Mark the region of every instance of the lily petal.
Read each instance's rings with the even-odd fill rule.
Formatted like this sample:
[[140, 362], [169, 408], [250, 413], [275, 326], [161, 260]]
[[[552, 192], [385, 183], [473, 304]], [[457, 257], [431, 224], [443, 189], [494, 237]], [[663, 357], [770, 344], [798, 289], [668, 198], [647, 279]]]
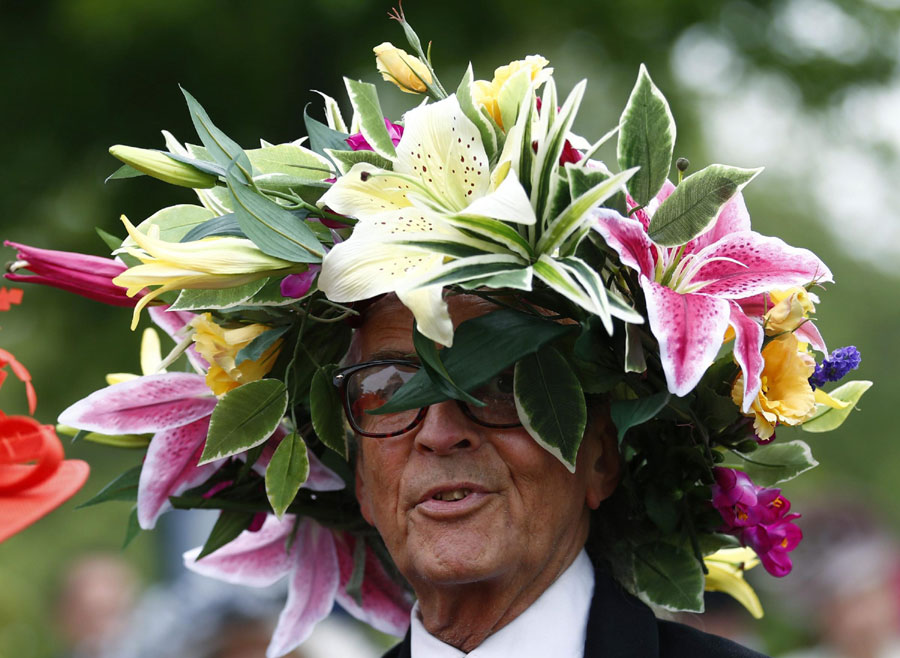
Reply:
[[812, 281], [833, 281], [830, 270], [817, 256], [807, 249], [791, 247], [778, 238], [763, 236], [751, 231], [745, 231], [728, 235], [697, 253], [698, 262], [708, 261], [698, 269], [692, 278], [696, 286], [694, 291], [723, 298], [743, 298], [772, 290], [804, 285]]
[[416, 176], [440, 197], [443, 206], [450, 211], [459, 211], [465, 208], [471, 200], [486, 196], [490, 185], [489, 163], [478, 128], [462, 113], [457, 97], [453, 95], [443, 100], [418, 107], [404, 114], [404, 134], [396, 148], [397, 156], [393, 169], [399, 173]]
[[216, 404], [216, 399], [206, 385], [204, 377], [196, 374], [175, 372], [141, 377], [101, 389], [71, 406], [60, 414], [58, 423], [85, 430], [108, 434], [136, 434], [162, 431], [182, 426], [209, 415]]
[[222, 461], [212, 462], [199, 467], [197, 465], [203, 450], [209, 426], [209, 415], [186, 425], [157, 433], [151, 440], [141, 472], [137, 497], [137, 513], [140, 526], [146, 530], [153, 529], [159, 516], [171, 507], [168, 498], [199, 484], [209, 477], [221, 465]]
[[812, 320], [808, 320], [800, 325], [794, 332], [794, 333], [800, 341], [808, 343], [814, 349], [824, 354], [829, 354], [824, 340], [819, 331]]
[[335, 541], [340, 572], [340, 585], [336, 592], [336, 600], [345, 610], [358, 619], [385, 633], [399, 637], [405, 634], [410, 622], [411, 597], [408, 591], [393, 579], [385, 570], [381, 562], [370, 548], [366, 547], [364, 574], [361, 589], [362, 606], [346, 592], [346, 586], [352, 574], [354, 565], [353, 554], [358, 539], [348, 533], [335, 534]]
[[288, 553], [285, 548], [287, 539], [293, 528], [295, 517], [287, 514], [280, 520], [273, 515], [268, 515], [265, 520], [261, 529], [256, 532], [244, 531], [238, 537], [216, 551], [198, 561], [197, 557], [201, 550], [200, 546], [183, 554], [185, 567], [196, 573], [225, 582], [253, 587], [266, 587], [272, 585], [290, 572], [296, 560], [295, 552]]
[[400, 300], [413, 314], [416, 320], [418, 331], [427, 337], [447, 347], [452, 346], [453, 334], [453, 328], [447, 305], [443, 298], [441, 285], [418, 288], [413, 290], [397, 291], [397, 296]]
[[622, 263], [636, 270], [646, 277], [652, 277], [655, 266], [655, 261], [652, 250], [653, 246], [642, 223], [638, 220], [624, 217], [615, 211], [601, 208], [596, 212], [597, 220], [593, 227], [603, 237], [607, 244], [619, 254]]
[[744, 376], [743, 412], [747, 413], [756, 398], [761, 386], [761, 374], [765, 364], [761, 352], [764, 336], [764, 331], [761, 325], [745, 315], [737, 303], [731, 300], [729, 322], [735, 333], [734, 357], [742, 369]]
[[685, 254], [695, 253], [732, 233], [751, 231], [751, 223], [750, 216], [742, 196], [741, 192], [737, 192], [722, 208], [716, 221], [711, 228], [688, 243], [685, 249]]
[[495, 190], [485, 196], [478, 198], [466, 207], [460, 214], [470, 216], [476, 216], [502, 220], [525, 225], [532, 225], [536, 223], [536, 217], [528, 195], [515, 173], [510, 171]]
[[669, 391], [678, 396], [684, 396], [695, 387], [715, 357], [722, 343], [722, 338], [729, 323], [730, 307], [726, 300], [698, 294], [681, 294], [641, 276], [641, 284], [645, 295], [650, 327], [660, 346], [660, 355]]
[[308, 519], [300, 523], [290, 556], [295, 562], [289, 585], [287, 602], [281, 613], [266, 654], [267, 658], [277, 658], [290, 652], [308, 638], [316, 623], [328, 615], [332, 609], [339, 579], [339, 572], [334, 539], [330, 531]]

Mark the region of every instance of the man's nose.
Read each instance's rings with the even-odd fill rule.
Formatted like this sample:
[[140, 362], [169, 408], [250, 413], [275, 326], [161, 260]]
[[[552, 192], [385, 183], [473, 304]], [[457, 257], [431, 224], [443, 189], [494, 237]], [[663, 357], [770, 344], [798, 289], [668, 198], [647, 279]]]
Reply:
[[415, 447], [419, 452], [443, 455], [462, 450], [473, 450], [481, 444], [482, 438], [478, 427], [467, 418], [458, 404], [454, 399], [429, 406], [421, 426], [415, 436]]

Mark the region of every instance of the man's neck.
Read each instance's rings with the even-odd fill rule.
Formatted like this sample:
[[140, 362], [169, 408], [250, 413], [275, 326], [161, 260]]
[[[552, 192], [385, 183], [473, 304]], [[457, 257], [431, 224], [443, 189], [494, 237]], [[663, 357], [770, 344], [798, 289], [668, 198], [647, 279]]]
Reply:
[[493, 580], [474, 583], [439, 586], [430, 585], [416, 588], [420, 615], [423, 625], [428, 632], [442, 641], [467, 653], [479, 646], [487, 637], [503, 628], [527, 609], [575, 560], [583, 545], [583, 540], [551, 557], [539, 571], [536, 577], [525, 579], [526, 569], [516, 569]]

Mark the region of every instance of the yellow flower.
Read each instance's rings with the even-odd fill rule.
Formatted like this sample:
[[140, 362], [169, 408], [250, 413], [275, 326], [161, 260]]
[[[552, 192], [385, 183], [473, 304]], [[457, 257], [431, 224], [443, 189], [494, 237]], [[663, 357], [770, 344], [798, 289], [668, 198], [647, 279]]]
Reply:
[[167, 291], [192, 288], [213, 289], [236, 287], [264, 277], [306, 270], [306, 264], [299, 265], [264, 254], [251, 240], [234, 237], [214, 237], [183, 243], [173, 243], [158, 239], [158, 227], [151, 227], [149, 235], [137, 230], [123, 214], [121, 218], [129, 235], [140, 248], [126, 246], [121, 249], [139, 259], [142, 264], [132, 267], [113, 279], [114, 284], [126, 288], [128, 297], [136, 295], [146, 287], [156, 285], [160, 287], [144, 295], [135, 306], [131, 328], [136, 327], [142, 309], [151, 301]]
[[418, 58], [409, 54], [403, 50], [394, 46], [389, 42], [385, 42], [373, 48], [376, 56], [376, 67], [386, 81], [392, 82], [406, 93], [422, 93], [427, 91], [427, 84], [431, 84], [432, 78], [427, 66]]
[[[805, 350], [805, 344], [801, 344], [792, 332], [781, 335], [770, 341], [761, 352], [765, 363], [761, 377], [761, 388], [747, 415], [754, 417], [754, 428], [758, 437], [762, 439], [770, 439], [777, 423], [796, 425], [810, 417], [815, 410], [816, 399], [808, 380], [815, 369], [815, 361]], [[732, 399], [740, 408], [743, 403], [743, 373], [736, 378], [732, 388]]]
[[257, 360], [244, 359], [240, 364], [236, 363], [237, 353], [270, 328], [260, 324], [243, 325], [233, 328], [225, 328], [215, 323], [208, 312], [196, 317], [189, 324], [194, 330], [193, 339], [197, 352], [210, 364], [206, 377], [206, 384], [217, 397], [243, 384], [261, 379], [270, 371], [280, 351], [282, 343], [280, 338], [270, 345]]
[[770, 336], [793, 331], [806, 321], [809, 314], [815, 311], [814, 303], [817, 299], [800, 286], [786, 290], [780, 291], [771, 291], [769, 295], [773, 305], [764, 316], [764, 325], [766, 332]]
[[484, 106], [499, 126], [503, 127], [499, 99], [501, 89], [511, 76], [523, 69], [529, 69], [531, 80], [536, 80], [539, 75], [549, 75], [553, 69], [544, 69], [550, 61], [539, 55], [531, 55], [522, 60], [517, 60], [496, 69], [493, 80], [489, 82], [482, 80], [475, 80], [472, 87], [474, 99], [476, 103]]
[[755, 619], [760, 619], [763, 615], [763, 610], [757, 595], [751, 586], [744, 580], [743, 573], [757, 565], [759, 561], [754, 551], [749, 548], [737, 548], [733, 549], [723, 549], [703, 558], [708, 571], [705, 581], [705, 591], [719, 591], [730, 595], [747, 609]]

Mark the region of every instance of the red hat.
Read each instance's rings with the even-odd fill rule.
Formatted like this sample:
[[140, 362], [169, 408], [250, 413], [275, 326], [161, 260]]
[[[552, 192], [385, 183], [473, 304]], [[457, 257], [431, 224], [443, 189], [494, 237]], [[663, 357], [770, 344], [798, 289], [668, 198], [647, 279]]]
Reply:
[[7, 416], [0, 410], [0, 543], [44, 516], [67, 500], [83, 486], [89, 474], [89, 464], [80, 460], [64, 460], [63, 447], [51, 425], [42, 425], [32, 418], [24, 416]]

